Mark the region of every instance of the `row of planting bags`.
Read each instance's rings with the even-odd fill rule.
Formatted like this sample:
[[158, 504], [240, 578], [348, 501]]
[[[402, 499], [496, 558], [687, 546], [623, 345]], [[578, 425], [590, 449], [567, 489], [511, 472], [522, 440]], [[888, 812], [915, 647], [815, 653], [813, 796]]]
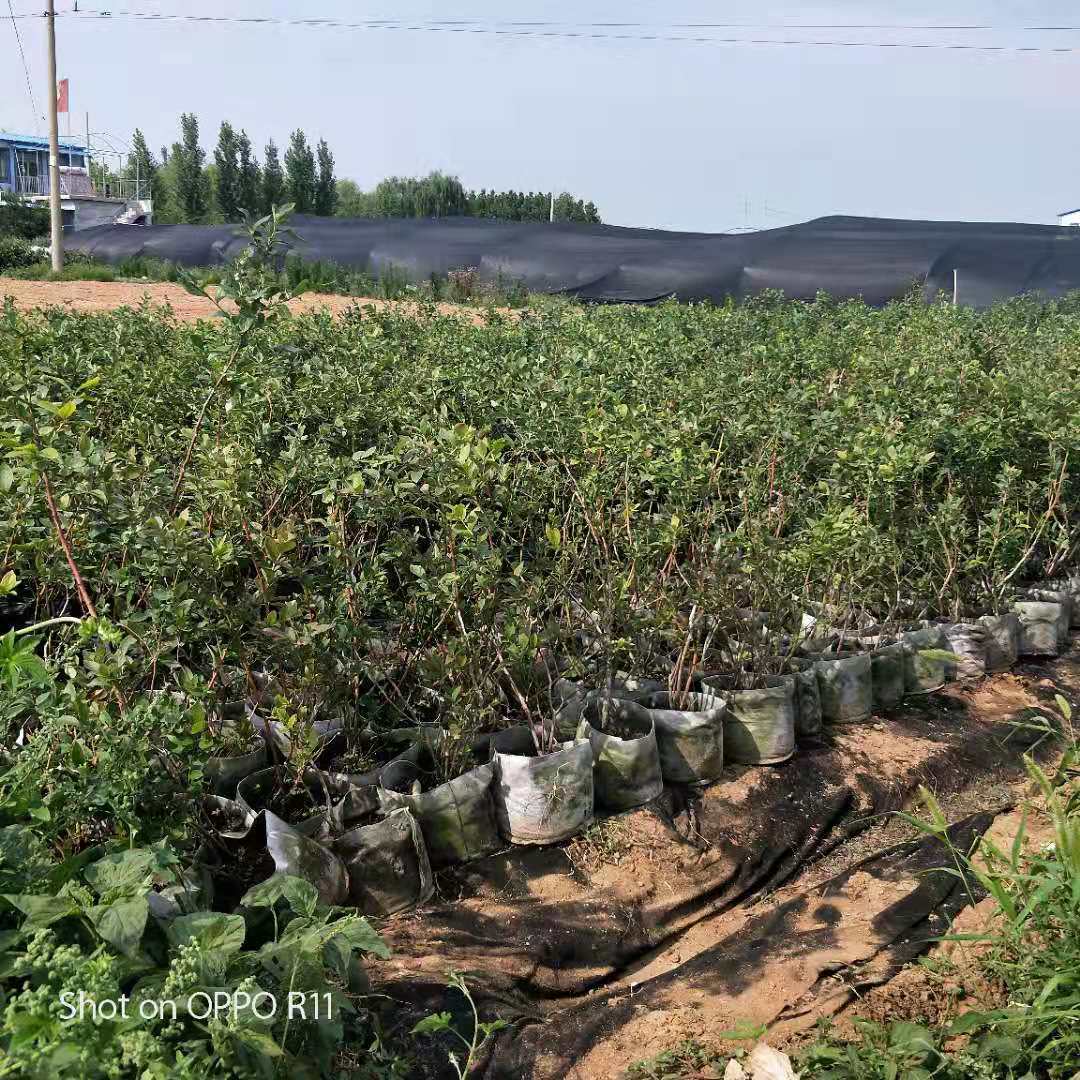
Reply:
[[[271, 856], [276, 871], [308, 878], [327, 903], [352, 905], [368, 915], [389, 915], [427, 901], [434, 889], [433, 870], [492, 854], [506, 845], [556, 844], [587, 827], [595, 814], [627, 811], [656, 799], [666, 784], [703, 785], [719, 780], [726, 764], [763, 765], [786, 761], [795, 753], [797, 739], [817, 736], [825, 725], [855, 724], [911, 695], [931, 693], [952, 677], [969, 678], [1010, 669], [1019, 657], [1057, 657], [1080, 618], [1080, 576], [1030, 592], [1009, 611], [968, 622], [924, 624], [889, 641], [872, 628], [805, 639], [793, 655], [770, 667], [784, 672], [777, 675], [691, 673], [688, 692], [674, 694], [659, 683], [619, 679], [598, 690], [560, 679], [553, 688], [556, 715], [543, 734], [523, 725], [498, 732], [476, 749], [482, 764], [426, 791], [442, 731], [421, 727], [418, 741], [384, 767], [362, 776], [310, 769], [303, 779], [314, 803], [326, 810], [290, 824], [267, 808], [278, 777], [265, 749], [237, 758], [213, 758], [207, 767], [216, 793], [205, 800], [223, 847], [258, 844]], [[267, 742], [288, 751], [281, 731]], [[336, 738], [334, 731], [321, 732], [327, 743]]]

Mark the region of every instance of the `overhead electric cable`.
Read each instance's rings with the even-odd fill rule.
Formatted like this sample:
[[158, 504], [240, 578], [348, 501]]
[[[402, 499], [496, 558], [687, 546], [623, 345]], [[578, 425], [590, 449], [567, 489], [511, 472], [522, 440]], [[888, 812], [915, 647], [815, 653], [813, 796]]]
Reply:
[[[292, 18], [264, 16], [201, 15], [137, 11], [77, 10], [63, 14], [85, 20], [128, 19], [151, 22], [178, 22], [223, 25], [247, 25], [280, 26], [322, 29], [473, 34], [519, 38], [665, 42], [701, 44], [949, 51], [999, 53], [1049, 53], [1068, 54], [1080, 52], [1080, 46], [1048, 46], [1000, 45], [942, 42], [881, 42], [845, 40], [819, 40], [678, 35], [657, 33], [639, 34], [544, 29], [538, 27], [566, 24], [521, 24], [493, 22], [487, 25], [466, 21], [415, 21], [399, 19], [389, 20], [346, 21], [328, 18]], [[1024, 30], [1080, 30], [1080, 27], [1039, 28], [1025, 26]], [[600, 27], [605, 24], [569, 24]], [[718, 27], [725, 24], [694, 24]], [[1006, 29], [981, 26], [977, 29]], [[645, 30], [650, 24], [637, 24]], [[876, 25], [873, 29], [892, 29]], [[810, 28], [791, 26], [784, 29]], [[748, 24], [730, 24], [744, 27]]]
[[[985, 32], [1080, 32], [1080, 25], [1036, 25], [1006, 26], [990, 24], [848, 23], [732, 22], [644, 22], [624, 21], [588, 22], [569, 20], [512, 20], [485, 18], [435, 19], [384, 18], [345, 21], [336, 18], [267, 16], [225, 16], [101, 9], [76, 9], [57, 13], [57, 17], [78, 16], [275, 24], [313, 26], [317, 25], [359, 27], [393, 26], [424, 27], [463, 27], [478, 26], [524, 28], [567, 28], [672, 30], [693, 29], [855, 30]], [[40, 13], [18, 14], [19, 19], [42, 18]]]
[[38, 129], [39, 120], [44, 118], [38, 111], [32, 87], [32, 81], [17, 21], [16, 14], [14, 10], [12, 0], [8, 0], [8, 7], [26, 80], [27, 89], [34, 121], [35, 129]]

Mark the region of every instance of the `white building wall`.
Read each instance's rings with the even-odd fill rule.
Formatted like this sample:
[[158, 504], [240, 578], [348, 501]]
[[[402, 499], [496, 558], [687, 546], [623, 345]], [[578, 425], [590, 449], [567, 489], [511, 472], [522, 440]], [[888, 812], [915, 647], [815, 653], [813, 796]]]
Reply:
[[1071, 226], [1080, 227], [1080, 209], [1064, 212], [1058, 215], [1058, 226]]

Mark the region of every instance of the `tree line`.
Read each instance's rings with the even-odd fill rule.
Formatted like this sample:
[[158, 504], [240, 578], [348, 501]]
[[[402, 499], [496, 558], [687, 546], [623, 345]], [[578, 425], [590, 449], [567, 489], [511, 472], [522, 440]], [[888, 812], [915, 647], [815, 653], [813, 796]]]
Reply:
[[[465, 216], [515, 221], [548, 221], [552, 212], [553, 192], [530, 192], [483, 190], [466, 190], [458, 178], [439, 172], [433, 172], [425, 177], [391, 177], [381, 181], [371, 192], [362, 191], [352, 180], [339, 180], [337, 184], [337, 215], [345, 217], [432, 217]], [[586, 223], [601, 223], [596, 205], [564, 192], [554, 196], [554, 220]]]
[[[465, 216], [515, 221], [549, 221], [553, 197], [555, 220], [588, 223], [601, 222], [596, 206], [569, 193], [466, 190], [457, 177], [435, 171], [424, 177], [388, 177], [370, 191], [364, 191], [353, 181], [335, 177], [335, 159], [324, 138], [312, 147], [302, 129], [292, 132], [283, 156], [273, 138], [264, 146], [261, 163], [246, 132], [226, 121], [221, 124], [213, 154], [209, 158], [201, 145], [199, 123], [195, 114], [185, 113], [180, 116], [180, 138], [155, 157], [140, 129], [135, 131], [123, 179], [140, 180], [154, 201], [154, 221], [161, 223], [216, 223], [240, 221], [244, 210], [266, 214], [273, 205], [292, 202], [297, 213], [346, 217], [434, 217]], [[96, 162], [91, 166], [97, 181], [116, 178]]]
[[241, 221], [243, 210], [265, 214], [272, 205], [293, 202], [297, 212], [328, 216], [334, 213], [337, 195], [333, 153], [322, 138], [313, 149], [302, 129], [292, 132], [283, 156], [273, 138], [265, 145], [261, 164], [246, 132], [225, 121], [221, 124], [213, 154], [209, 160], [201, 144], [198, 118], [185, 112], [180, 119], [180, 138], [155, 157], [140, 129], [135, 131], [123, 178], [142, 181], [154, 202], [155, 222], [200, 224]]

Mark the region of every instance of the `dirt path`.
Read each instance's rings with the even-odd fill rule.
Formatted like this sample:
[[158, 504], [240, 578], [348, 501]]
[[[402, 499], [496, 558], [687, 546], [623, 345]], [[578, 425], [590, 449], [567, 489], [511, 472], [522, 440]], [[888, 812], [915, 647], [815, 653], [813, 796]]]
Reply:
[[[148, 282], [32, 281], [0, 277], [0, 299], [11, 296], [17, 307], [23, 310], [53, 306], [63, 306], [78, 312], [105, 311], [138, 306], [147, 298], [152, 305], [169, 306], [180, 320], [191, 321], [214, 317], [216, 309], [210, 301], [192, 296], [177, 284]], [[357, 306], [379, 310], [394, 309], [416, 312], [420, 307], [413, 302], [309, 293], [289, 303], [290, 310], [297, 314], [323, 310], [338, 314]], [[461, 316], [478, 326], [486, 321], [485, 311], [448, 303], [435, 304], [439, 314]]]

